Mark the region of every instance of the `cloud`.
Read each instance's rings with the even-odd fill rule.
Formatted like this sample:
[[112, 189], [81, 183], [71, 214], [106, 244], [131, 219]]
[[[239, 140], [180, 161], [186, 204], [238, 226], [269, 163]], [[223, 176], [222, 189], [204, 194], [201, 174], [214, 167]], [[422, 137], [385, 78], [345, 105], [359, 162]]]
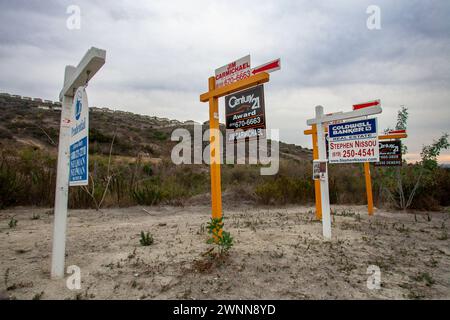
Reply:
[[[282, 70], [271, 75], [271, 81], [266, 87], [267, 121], [270, 128], [280, 128], [280, 138], [288, 142], [310, 147], [310, 138], [303, 135], [307, 119], [313, 116], [315, 104], [322, 104], [327, 112], [350, 109], [352, 104], [381, 98], [384, 109], [379, 122], [383, 128], [394, 125], [396, 112], [402, 104], [410, 108], [409, 151], [418, 155], [422, 146], [449, 129], [450, 45], [450, 4], [446, 1], [376, 1], [381, 10], [381, 30], [368, 30], [366, 8], [374, 2], [357, 0], [343, 2], [331, 1], [176, 1], [38, 1], [0, 1], [0, 89], [7, 92], [56, 99], [62, 85], [64, 65], [77, 63], [89, 47], [96, 46], [107, 50], [107, 63], [89, 85], [90, 104], [179, 119], [207, 120], [207, 105], [199, 103], [199, 95], [206, 91], [208, 78], [217, 67], [250, 53], [254, 67], [278, 56], [282, 58]], [[81, 9], [81, 30], [66, 29], [67, 5], [79, 5]], [[442, 159], [448, 159], [448, 151]]]

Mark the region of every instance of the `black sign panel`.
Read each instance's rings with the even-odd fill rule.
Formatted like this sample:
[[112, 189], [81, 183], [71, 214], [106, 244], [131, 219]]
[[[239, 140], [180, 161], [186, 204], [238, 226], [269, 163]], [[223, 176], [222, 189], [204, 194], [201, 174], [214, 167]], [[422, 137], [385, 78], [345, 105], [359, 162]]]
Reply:
[[402, 150], [401, 141], [398, 140], [394, 141], [385, 142], [379, 141], [379, 148], [380, 162], [375, 163], [375, 166], [402, 166]]
[[264, 138], [266, 137], [265, 132], [266, 127], [265, 114], [264, 91], [263, 84], [243, 91], [229, 95], [225, 97], [226, 121], [226, 127], [227, 131], [226, 138], [226, 143], [232, 143], [247, 139]]

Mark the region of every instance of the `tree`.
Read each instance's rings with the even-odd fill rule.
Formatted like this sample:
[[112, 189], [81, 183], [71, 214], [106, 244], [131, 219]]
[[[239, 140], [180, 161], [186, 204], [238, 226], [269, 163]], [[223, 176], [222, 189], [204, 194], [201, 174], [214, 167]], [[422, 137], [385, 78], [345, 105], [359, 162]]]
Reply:
[[[435, 140], [429, 145], [423, 146], [421, 154], [421, 160], [414, 165], [413, 170], [413, 181], [405, 187], [404, 180], [408, 168], [402, 167], [396, 167], [395, 170], [388, 168], [382, 171], [383, 175], [380, 190], [384, 190], [390, 200], [395, 203], [398, 208], [405, 210], [410, 207], [424, 178], [432, 179], [436, 169], [438, 168], [437, 158], [443, 150], [448, 149], [450, 145], [448, 141], [449, 135], [445, 132], [439, 139]], [[398, 112], [395, 130], [406, 130], [409, 113], [407, 107], [403, 106]], [[406, 146], [402, 144], [402, 154], [406, 154], [407, 150]], [[388, 128], [385, 132], [391, 131]]]
[[449, 134], [445, 132], [438, 140], [434, 140], [432, 144], [427, 146], [423, 146], [422, 150], [421, 155], [420, 169], [418, 177], [413, 189], [410, 194], [408, 200], [405, 205], [404, 209], [407, 209], [411, 204], [422, 179], [424, 173], [429, 175], [435, 171], [438, 167], [437, 157], [439, 156], [442, 151], [449, 148], [450, 144], [448, 140]]

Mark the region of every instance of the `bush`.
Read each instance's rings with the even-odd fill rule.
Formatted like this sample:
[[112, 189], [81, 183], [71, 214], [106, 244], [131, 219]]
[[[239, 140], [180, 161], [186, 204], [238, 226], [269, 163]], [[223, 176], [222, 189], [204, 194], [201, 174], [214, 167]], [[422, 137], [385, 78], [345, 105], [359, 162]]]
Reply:
[[276, 204], [299, 203], [308, 203], [313, 201], [313, 181], [299, 178], [292, 178], [281, 176], [260, 185], [255, 188], [255, 193], [259, 201], [264, 204]]
[[0, 139], [12, 139], [13, 137], [13, 136], [10, 131], [1, 127], [0, 128]]
[[19, 220], [17, 220], [13, 217], [12, 217], [9, 222], [8, 224], [9, 228], [16, 228], [18, 221]]
[[31, 148], [26, 148], [17, 152], [11, 150], [0, 154], [0, 207], [16, 205], [51, 205], [54, 200], [54, 195], [56, 175], [56, 159], [45, 152]]
[[168, 196], [164, 192], [159, 185], [155, 184], [151, 181], [147, 181], [138, 187], [135, 188], [132, 193], [134, 200], [140, 205], [155, 205], [159, 203]]
[[152, 133], [152, 137], [160, 141], [164, 141], [168, 139], [168, 135], [166, 133], [159, 131], [155, 131]]
[[149, 233], [151, 232], [144, 233], [144, 231], [141, 231], [140, 238], [140, 244], [143, 246], [149, 246], [153, 244], [154, 242], [153, 236]]
[[232, 248], [233, 244], [233, 238], [230, 233], [223, 230], [223, 217], [219, 218], [211, 218], [211, 219], [207, 226], [208, 232], [211, 236], [207, 241], [208, 244], [213, 244], [217, 245], [218, 250], [218, 254], [221, 256], [228, 254], [228, 251]]

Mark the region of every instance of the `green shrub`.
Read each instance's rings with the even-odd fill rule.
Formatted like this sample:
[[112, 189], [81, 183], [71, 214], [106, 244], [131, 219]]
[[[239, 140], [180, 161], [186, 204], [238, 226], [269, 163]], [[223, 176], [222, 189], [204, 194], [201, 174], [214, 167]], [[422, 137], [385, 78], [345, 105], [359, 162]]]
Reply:
[[35, 213], [34, 212], [31, 218], [31, 220], [39, 220], [40, 219], [40, 215]]
[[146, 181], [132, 191], [132, 195], [134, 199], [138, 204], [143, 205], [154, 205], [158, 204], [162, 201], [167, 197], [166, 193], [162, 190], [160, 186], [153, 181]]
[[255, 189], [255, 193], [259, 201], [264, 204], [276, 204], [299, 203], [305, 203], [313, 201], [313, 181], [299, 178], [292, 178], [281, 176], [257, 186]]
[[234, 240], [230, 233], [223, 230], [223, 217], [219, 218], [211, 218], [210, 222], [208, 222], [207, 226], [208, 234], [212, 235], [207, 241], [208, 244], [214, 244], [217, 246], [219, 255], [222, 256], [227, 254], [234, 244]]
[[153, 172], [153, 170], [151, 164], [148, 163], [144, 165], [143, 168], [144, 173], [148, 175], [148, 176], [152, 176]]
[[8, 225], [10, 229], [15, 228], [16, 228], [18, 221], [19, 220], [17, 220], [13, 217], [12, 217], [9, 222]]
[[168, 139], [168, 135], [166, 133], [159, 131], [154, 131], [152, 134], [153, 138], [154, 138], [160, 141], [164, 141]]
[[141, 231], [140, 236], [140, 244], [143, 246], [149, 246], [153, 244], [154, 242], [154, 240], [152, 234], [149, 232], [144, 233], [144, 231]]

